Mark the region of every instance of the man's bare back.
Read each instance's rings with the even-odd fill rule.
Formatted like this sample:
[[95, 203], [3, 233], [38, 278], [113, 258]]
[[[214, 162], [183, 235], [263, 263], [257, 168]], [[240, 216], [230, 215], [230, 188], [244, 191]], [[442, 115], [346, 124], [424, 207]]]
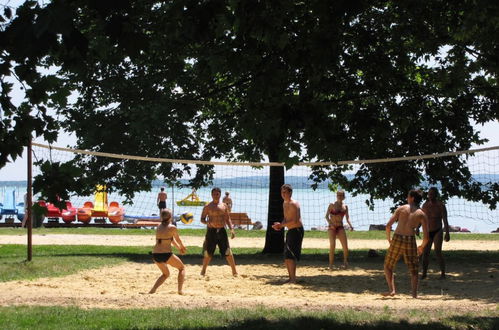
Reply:
[[422, 222], [426, 217], [424, 213], [421, 209], [416, 207], [411, 207], [408, 203], [398, 208], [394, 215], [398, 217], [398, 224], [395, 233], [400, 235], [409, 236], [415, 235], [417, 228], [422, 225]]
[[158, 201], [166, 201], [167, 197], [167, 193], [165, 192], [159, 192], [158, 195]]

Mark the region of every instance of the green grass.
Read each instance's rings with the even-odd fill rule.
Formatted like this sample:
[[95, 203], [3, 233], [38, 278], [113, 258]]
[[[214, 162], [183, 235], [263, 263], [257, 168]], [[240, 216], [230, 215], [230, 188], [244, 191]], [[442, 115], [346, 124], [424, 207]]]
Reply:
[[[33, 228], [33, 234], [43, 235], [44, 234], [72, 234], [95, 235], [154, 235], [155, 229], [134, 229], [104, 228], [45, 228]], [[486, 234], [464, 233], [451, 233], [451, 240], [499, 240], [499, 234]], [[384, 231], [355, 231], [346, 233], [350, 239], [377, 239], [384, 240], [386, 237]], [[239, 237], [265, 237], [265, 230], [250, 230], [238, 229], [235, 234]], [[25, 235], [27, 229], [17, 228], [0, 228], [0, 235]], [[180, 235], [191, 236], [204, 236], [206, 231], [203, 229], [180, 229]], [[305, 236], [308, 238], [328, 238], [327, 233], [322, 231], [306, 231]]]
[[135, 260], [139, 260], [148, 254], [150, 248], [144, 247], [113, 247], [91, 246], [53, 246], [49, 245], [41, 246], [33, 246], [33, 260], [26, 263], [27, 253], [26, 245], [0, 245], [0, 282], [7, 281], [25, 279], [34, 279], [42, 277], [57, 277], [75, 273], [81, 270], [115, 265], [126, 261]]
[[75, 307], [39, 307], [17, 306], [15, 307], [0, 307], [1, 328], [12, 329], [194, 329], [273, 329], [279, 330], [304, 329], [417, 329], [491, 329], [499, 327], [499, 319], [495, 311], [483, 311], [479, 314], [468, 314], [460, 316], [456, 316], [442, 310], [419, 312], [420, 311], [402, 313], [389, 309], [385, 309], [381, 311], [361, 311], [350, 309], [340, 309], [333, 311], [307, 311], [265, 308], [261, 307], [250, 309], [234, 309], [223, 311], [204, 308], [197, 308], [192, 310], [167, 308], [152, 309], [82, 309]]
[[[7, 244], [9, 245], [0, 245], [0, 282], [16, 280], [29, 280], [44, 277], [58, 277], [76, 273], [81, 270], [112, 266], [125, 262], [152, 263], [149, 253], [152, 247], [123, 246], [60, 245], [39, 245], [33, 247], [33, 258], [31, 262], [26, 262], [27, 251], [25, 245]], [[499, 259], [499, 251], [445, 251], [446, 262], [455, 264], [464, 263], [477, 265], [477, 269], [487, 264], [492, 264]], [[233, 248], [234, 254], [238, 264], [265, 263], [282, 263], [282, 254], [265, 255], [261, 254], [262, 248]], [[367, 249], [350, 250], [349, 261], [360, 267], [371, 267], [373, 262], [382, 265], [383, 261], [384, 250], [380, 251], [381, 255], [375, 259], [367, 257]], [[313, 262], [325, 262], [328, 258], [328, 249], [302, 249], [302, 263]], [[200, 264], [202, 259], [202, 247], [189, 246], [187, 254], [181, 257], [185, 264]], [[336, 257], [340, 258], [342, 251], [338, 248]]]

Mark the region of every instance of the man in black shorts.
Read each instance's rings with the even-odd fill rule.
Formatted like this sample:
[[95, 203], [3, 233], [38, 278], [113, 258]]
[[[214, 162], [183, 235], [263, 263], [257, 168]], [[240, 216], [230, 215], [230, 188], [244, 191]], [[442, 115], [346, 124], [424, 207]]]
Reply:
[[206, 270], [214, 254], [217, 244], [221, 254], [224, 255], [232, 270], [232, 275], [237, 276], [237, 272], [233, 255], [229, 245], [228, 236], [225, 227], [226, 224], [230, 230], [232, 239], [236, 236], [233, 227], [230, 217], [227, 205], [220, 201], [221, 193], [220, 188], [213, 188], [211, 192], [212, 198], [213, 200], [203, 208], [201, 219], [201, 223], [207, 224], [207, 230], [203, 247], [203, 263], [201, 273], [204, 277]]
[[427, 244], [423, 253], [422, 264], [423, 267], [421, 279], [426, 279], [429, 263], [429, 258], [432, 245], [434, 245], [434, 249], [441, 271], [440, 278], [445, 280], [445, 262], [442, 253], [442, 247], [444, 239], [447, 243], [450, 240], [449, 227], [447, 216], [447, 210], [445, 204], [438, 199], [439, 193], [437, 187], [431, 187], [428, 192], [428, 200], [423, 204], [422, 209], [428, 217], [429, 235], [429, 243]]
[[157, 203], [159, 210], [160, 214], [166, 207], [167, 194], [164, 190], [166, 189], [163, 187], [161, 187], [157, 197]]
[[292, 189], [291, 185], [286, 184], [281, 187], [281, 196], [283, 199], [284, 221], [280, 223], [276, 221], [273, 225], [272, 228], [276, 230], [280, 230], [285, 227], [289, 228], [286, 235], [285, 251], [284, 252], [285, 264], [288, 270], [289, 278], [285, 283], [296, 283], [296, 263], [300, 260], [302, 243], [304, 235], [303, 223], [302, 223], [299, 203], [291, 198], [292, 194]]

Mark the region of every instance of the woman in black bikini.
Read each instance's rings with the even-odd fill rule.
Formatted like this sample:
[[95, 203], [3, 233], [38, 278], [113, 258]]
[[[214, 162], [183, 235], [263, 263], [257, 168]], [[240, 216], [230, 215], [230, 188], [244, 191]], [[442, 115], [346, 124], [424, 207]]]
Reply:
[[170, 274], [167, 264], [179, 269], [178, 280], [178, 293], [183, 294], [182, 289], [185, 277], [185, 267], [182, 261], [176, 255], [172, 253], [172, 244], [179, 250], [181, 254], [185, 254], [186, 250], [178, 234], [177, 228], [171, 224], [172, 216], [172, 212], [168, 209], [166, 209], [161, 212], [161, 223], [158, 227], [156, 233], [156, 244], [153, 249], [152, 256], [155, 263], [161, 270], [162, 274], [158, 279], [149, 293], [155, 293], [159, 286], [163, 284]]
[[348, 209], [348, 206], [344, 203], [345, 195], [344, 191], [337, 191], [337, 200], [333, 203], [329, 204], [326, 215], [326, 219], [329, 225], [328, 230], [330, 244], [329, 259], [329, 268], [333, 270], [336, 240], [337, 236], [340, 241], [343, 249], [343, 267], [345, 270], [348, 266], [348, 246], [346, 233], [343, 224], [343, 217], [345, 217], [351, 231], [353, 227], [350, 221]]

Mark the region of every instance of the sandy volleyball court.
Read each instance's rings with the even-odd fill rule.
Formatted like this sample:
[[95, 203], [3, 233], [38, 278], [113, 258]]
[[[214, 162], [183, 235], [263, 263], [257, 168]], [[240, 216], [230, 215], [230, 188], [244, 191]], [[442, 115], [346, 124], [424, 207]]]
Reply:
[[[154, 246], [154, 235], [89, 235], [67, 234], [51, 234], [49, 235], [33, 235], [33, 245], [98, 245], [121, 246], [125, 245], [132, 246]], [[490, 241], [456, 240], [454, 239], [448, 242], [444, 242], [444, 250], [474, 250], [495, 251], [499, 251], [499, 241]], [[348, 240], [349, 249], [387, 249], [388, 243], [384, 240]], [[264, 238], [237, 237], [230, 241], [231, 247], [250, 248], [263, 248], [264, 244]], [[303, 248], [329, 248], [329, 242], [324, 232], [325, 239], [304, 237]], [[26, 235], [0, 235], [0, 244], [26, 244]], [[185, 246], [202, 246], [204, 237], [200, 236], [181, 236]], [[341, 246], [338, 240], [337, 245]]]
[[[205, 277], [200, 276], [201, 256], [189, 255], [183, 258], [186, 264], [187, 276], [184, 289], [186, 295], [180, 296], [176, 293], [176, 270], [171, 269], [172, 275], [155, 295], [146, 294], [160, 273], [154, 264], [145, 256], [143, 262], [128, 262], [117, 266], [83, 271], [72, 275], [55, 278], [43, 278], [32, 281], [23, 280], [0, 283], [0, 305], [71, 305], [87, 308], [128, 308], [177, 307], [181, 308], [210, 307], [222, 309], [236, 307], [255, 307], [261, 305], [269, 307], [296, 307], [302, 309], [330, 310], [340, 308], [369, 309], [396, 308], [439, 310], [456, 313], [488, 310], [497, 311], [499, 292], [499, 263], [483, 264], [483, 268], [477, 270], [477, 265], [448, 265], [448, 280], [440, 281], [437, 273], [430, 273], [429, 279], [420, 284], [420, 299], [412, 299], [409, 294], [409, 284], [406, 265], [399, 263], [396, 270], [398, 288], [401, 294], [393, 298], [381, 298], [380, 293], [386, 290], [383, 272], [383, 259], [379, 257], [361, 265], [352, 264], [350, 269], [329, 271], [324, 262], [305, 258], [299, 265], [298, 274], [300, 280], [298, 284], [283, 284], [287, 274], [280, 257], [251, 258], [247, 256], [237, 259], [239, 276], [234, 278], [231, 274], [230, 269], [220, 257], [215, 257]], [[151, 245], [152, 239], [146, 236], [127, 236], [48, 235], [34, 237], [34, 244], [67, 244], [124, 245]], [[450, 241], [445, 248], [450, 249], [497, 249], [497, 242], [456, 241], [455, 247]], [[261, 247], [263, 239], [237, 238], [231, 242], [234, 247]], [[350, 240], [351, 248], [384, 248], [383, 241]], [[315, 239], [305, 239], [305, 247], [327, 247], [327, 240]], [[24, 237], [0, 236], [0, 244], [24, 243]], [[203, 237], [183, 237], [187, 245], [199, 245]]]

